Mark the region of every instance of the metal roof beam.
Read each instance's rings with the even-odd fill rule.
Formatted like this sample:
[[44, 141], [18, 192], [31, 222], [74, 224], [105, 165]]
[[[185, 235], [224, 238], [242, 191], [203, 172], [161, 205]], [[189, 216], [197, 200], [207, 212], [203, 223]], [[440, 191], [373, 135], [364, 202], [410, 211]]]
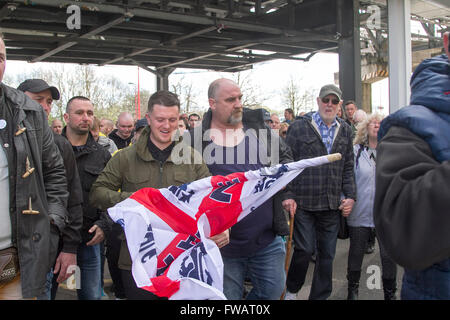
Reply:
[[[125, 8], [109, 4], [84, 1], [52, 0], [33, 0], [33, 4], [38, 5], [44, 5], [54, 7], [59, 7], [72, 4], [77, 5], [83, 8], [91, 8], [99, 11], [112, 14], [123, 14], [130, 13], [137, 17], [142, 17], [151, 19], [164, 20], [182, 23], [188, 23], [206, 25], [222, 25], [227, 28], [235, 29], [245, 31], [259, 32], [278, 35], [287, 34], [291, 35], [306, 36], [311, 34], [311, 32], [304, 32], [293, 29], [281, 28], [277, 26], [257, 23], [250, 23], [235, 19], [225, 19], [213, 17], [187, 14], [183, 13], [167, 12], [159, 10], [136, 8]], [[318, 36], [322, 37], [322, 40], [333, 40], [334, 35], [316, 33], [312, 32]], [[16, 2], [23, 2], [23, 0], [10, 0]]]
[[38, 57], [34, 58], [31, 62], [39, 62], [51, 56], [72, 46], [78, 43], [76, 40], [77, 38], [85, 39], [98, 34], [114, 26], [123, 22], [132, 17], [132, 14], [127, 13], [122, 16], [111, 21], [101, 26], [97, 27], [86, 33], [80, 36], [74, 37], [70, 37], [70, 40], [75, 40], [63, 44], [49, 51]]
[[0, 21], [1, 21], [6, 17], [10, 15], [13, 11], [17, 9], [18, 5], [17, 4], [7, 3], [0, 9]]
[[[157, 70], [175, 66], [181, 64], [201, 59], [210, 57], [214, 55], [216, 55], [216, 53], [212, 53], [208, 54], [202, 55], [186, 59], [167, 64], [162, 66], [157, 67]], [[252, 43], [254, 44], [247, 44], [243, 46], [240, 46], [227, 49], [223, 52], [221, 53], [232, 52], [237, 50], [241, 50], [256, 45], [256, 43]]]

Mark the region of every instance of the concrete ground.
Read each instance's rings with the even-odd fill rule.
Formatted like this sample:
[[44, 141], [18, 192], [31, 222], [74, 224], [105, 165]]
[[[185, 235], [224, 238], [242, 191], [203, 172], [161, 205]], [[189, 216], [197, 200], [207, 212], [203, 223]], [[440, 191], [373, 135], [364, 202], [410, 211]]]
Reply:
[[[376, 249], [374, 253], [365, 255], [363, 262], [359, 290], [359, 300], [383, 300], [384, 296], [382, 288], [381, 271], [381, 263], [378, 244], [376, 242]], [[347, 262], [349, 246], [349, 240], [342, 240], [338, 239], [335, 258], [333, 268], [333, 290], [329, 300], [346, 300], [347, 296], [347, 282], [346, 278], [347, 270]], [[305, 284], [298, 294], [297, 296], [298, 300], [307, 300], [311, 286], [314, 264], [310, 263]], [[397, 296], [398, 298], [401, 287], [401, 281], [403, 274], [403, 268], [398, 267], [397, 272]]]
[[[363, 262], [359, 292], [359, 300], [383, 300], [383, 294], [381, 278], [381, 264], [378, 245], [377, 243], [375, 252], [371, 254], [366, 254]], [[345, 300], [347, 296], [347, 282], [346, 277], [347, 261], [349, 245], [349, 239], [345, 240], [338, 240], [337, 245], [333, 273], [333, 290], [329, 300]], [[314, 263], [310, 263], [310, 265], [304, 286], [297, 295], [297, 300], [307, 300], [311, 286]], [[68, 289], [66, 284], [61, 284], [58, 290], [56, 300], [77, 300], [76, 291]], [[104, 273], [104, 290], [106, 294], [102, 299], [105, 300], [115, 300], [114, 294], [111, 291], [112, 281], [110, 277], [106, 261]], [[401, 286], [401, 281], [403, 273], [403, 268], [398, 267], [397, 278], [397, 297], [399, 297], [399, 293]]]

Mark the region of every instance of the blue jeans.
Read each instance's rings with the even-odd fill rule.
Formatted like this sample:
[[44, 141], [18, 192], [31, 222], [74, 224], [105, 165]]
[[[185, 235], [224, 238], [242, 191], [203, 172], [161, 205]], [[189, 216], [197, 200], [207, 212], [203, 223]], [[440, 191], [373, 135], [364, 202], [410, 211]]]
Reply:
[[246, 299], [249, 300], [278, 300], [283, 292], [286, 277], [284, 267], [285, 254], [286, 254], [284, 241], [280, 236], [276, 236], [273, 242], [263, 249], [254, 254], [253, 256], [241, 258], [233, 258], [223, 257], [224, 267], [224, 293], [228, 300], [240, 300], [243, 296], [245, 276], [249, 277], [253, 286]]
[[78, 298], [80, 300], [101, 300], [101, 267], [100, 244], [97, 244], [93, 246], [87, 246], [83, 243], [81, 243], [78, 248], [77, 255], [77, 264], [80, 269], [81, 279], [81, 288], [77, 290]]
[[425, 269], [418, 271], [405, 269], [403, 277], [401, 293], [401, 300], [450, 300], [450, 257]]
[[47, 274], [47, 278], [45, 286], [45, 291], [39, 296], [37, 296], [37, 300], [51, 300], [51, 296], [53, 277], [53, 268], [51, 268], [49, 272]]
[[311, 256], [315, 251], [315, 247], [317, 243], [316, 261], [309, 300], [324, 300], [328, 298], [332, 291], [332, 280], [333, 262], [335, 255], [338, 231], [339, 229], [339, 217], [340, 211], [335, 210], [316, 212], [310, 212], [298, 209], [295, 216], [294, 233], [294, 239], [295, 247], [286, 282], [288, 292], [297, 293], [304, 284]]

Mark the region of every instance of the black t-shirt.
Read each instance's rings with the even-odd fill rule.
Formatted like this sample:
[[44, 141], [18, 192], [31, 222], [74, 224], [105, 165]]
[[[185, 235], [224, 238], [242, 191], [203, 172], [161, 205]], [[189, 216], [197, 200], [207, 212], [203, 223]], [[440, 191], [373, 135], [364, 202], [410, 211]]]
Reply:
[[148, 139], [148, 143], [147, 145], [150, 152], [153, 158], [157, 160], [161, 163], [164, 163], [169, 157], [176, 142], [172, 142], [168, 147], [163, 150], [159, 149], [151, 140], [152, 139]]
[[[230, 258], [247, 257], [270, 244], [274, 239], [275, 235], [272, 228], [273, 222], [273, 200], [270, 198], [251, 213], [231, 228], [230, 237], [230, 243], [221, 249], [222, 255]], [[263, 167], [259, 152], [259, 144], [257, 138], [252, 135], [246, 134], [245, 138], [237, 145], [233, 147], [225, 147], [216, 145], [212, 141], [208, 148], [208, 152], [204, 152], [205, 161], [212, 175], [227, 175], [236, 172], [243, 172], [252, 170], [256, 170]]]

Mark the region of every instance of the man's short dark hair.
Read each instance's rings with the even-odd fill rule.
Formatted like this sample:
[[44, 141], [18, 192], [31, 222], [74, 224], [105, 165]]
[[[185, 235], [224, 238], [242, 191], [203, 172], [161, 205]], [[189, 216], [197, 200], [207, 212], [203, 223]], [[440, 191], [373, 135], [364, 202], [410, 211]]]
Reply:
[[170, 107], [171, 106], [177, 106], [179, 111], [180, 109], [180, 102], [177, 94], [165, 90], [161, 90], [156, 92], [149, 98], [148, 105], [148, 112], [152, 112], [153, 110], [154, 105], [157, 104]]
[[294, 115], [294, 112], [292, 108], [286, 108], [285, 111], [286, 111], [292, 115]]
[[356, 102], [352, 100], [349, 100], [344, 103], [344, 107], [350, 104], [352, 104], [356, 106]]
[[198, 118], [199, 120], [201, 118], [200, 115], [196, 114], [197, 113], [193, 113], [189, 115], [188, 120], [191, 120], [191, 117], [194, 116]]
[[71, 98], [70, 98], [66, 105], [66, 113], [69, 113], [71, 102], [72, 104], [72, 101], [76, 100], [89, 101], [90, 103], [90, 99], [86, 97], [82, 96], [75, 96]]

